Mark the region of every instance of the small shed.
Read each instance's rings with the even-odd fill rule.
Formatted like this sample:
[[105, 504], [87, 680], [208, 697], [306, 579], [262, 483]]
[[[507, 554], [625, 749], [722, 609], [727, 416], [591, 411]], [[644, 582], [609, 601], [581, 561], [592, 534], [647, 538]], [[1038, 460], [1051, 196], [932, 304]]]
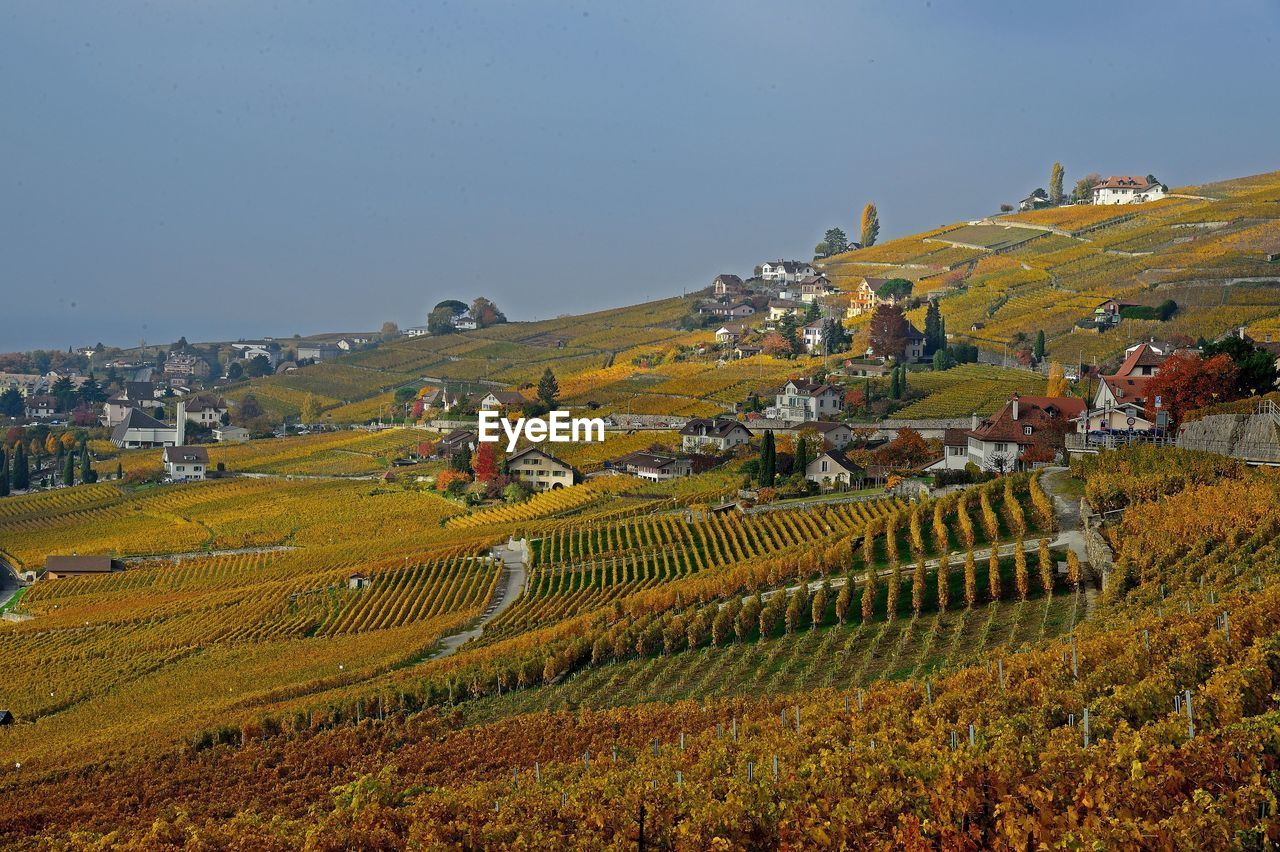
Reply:
[[0, 709], [0, 726], [8, 726], [14, 724], [14, 718], [11, 712], [6, 709]]
[[367, 588], [370, 582], [370, 578], [365, 574], [356, 572], [350, 575], [348, 579], [348, 589], [359, 590]]
[[50, 556], [45, 559], [46, 579], [56, 579], [74, 576], [95, 576], [124, 570], [123, 562], [108, 556]]

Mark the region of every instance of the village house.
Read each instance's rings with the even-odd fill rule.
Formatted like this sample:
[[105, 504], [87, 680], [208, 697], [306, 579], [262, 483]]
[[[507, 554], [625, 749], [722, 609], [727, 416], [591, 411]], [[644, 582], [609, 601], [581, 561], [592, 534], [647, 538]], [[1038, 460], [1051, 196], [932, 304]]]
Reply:
[[130, 409], [139, 408], [146, 410], [164, 406], [155, 397], [154, 383], [148, 382], [125, 382], [116, 397], [109, 398], [104, 404], [102, 419], [103, 424], [109, 428], [114, 427], [126, 417]]
[[1018, 205], [1019, 212], [1025, 212], [1050, 206], [1050, 198], [1047, 192], [1042, 188], [1036, 188], [1028, 197], [1021, 200]]
[[198, 378], [205, 378], [210, 375], [211, 370], [209, 364], [202, 358], [187, 353], [174, 351], [167, 354], [163, 371], [168, 376], [188, 376]]
[[213, 429], [213, 436], [216, 441], [227, 443], [242, 443], [248, 441], [250, 434], [248, 430], [242, 427], [233, 425], [227, 426], [218, 426]]
[[815, 275], [815, 271], [811, 264], [803, 262], [778, 260], [771, 263], [767, 262], [761, 265], [759, 278], [768, 282], [796, 282]]
[[699, 312], [705, 315], [734, 319], [739, 319], [754, 315], [757, 310], [748, 302], [736, 302], [734, 303], [713, 303], [704, 305], [699, 308]]
[[369, 576], [360, 572], [356, 572], [349, 575], [347, 581], [348, 590], [362, 590], [368, 588], [370, 581]]
[[447, 460], [459, 452], [466, 452], [469, 456], [475, 449], [478, 442], [478, 434], [475, 430], [463, 429], [455, 429], [441, 438], [436, 447], [436, 453], [439, 457]]
[[877, 291], [892, 279], [868, 277], [863, 277], [853, 292], [850, 303], [846, 311], [846, 318], [850, 319], [869, 314], [874, 312], [875, 308], [882, 304], [895, 306], [906, 297], [897, 293], [887, 293], [882, 297]]
[[808, 421], [775, 430], [781, 434], [788, 434], [798, 438], [803, 435], [816, 436], [822, 441], [823, 448], [842, 450], [852, 442], [853, 434], [849, 426], [843, 423], [831, 421]]
[[720, 274], [712, 281], [712, 288], [713, 294], [717, 297], [734, 297], [743, 295], [745, 291], [745, 287], [742, 280], [739, 276], [731, 274]]
[[510, 408], [519, 408], [530, 401], [517, 391], [503, 390], [493, 390], [481, 397], [477, 404], [478, 408], [486, 410], [502, 410]]
[[737, 446], [746, 444], [750, 441], [751, 433], [741, 422], [726, 418], [716, 417], [690, 419], [680, 431], [682, 442], [682, 449], [687, 452], [724, 452]]
[[228, 413], [228, 406], [224, 399], [207, 396], [197, 396], [186, 402], [186, 417], [188, 422], [197, 426], [211, 429], [221, 424], [223, 419]]
[[6, 373], [0, 373], [0, 392], [10, 389], [15, 389], [24, 397], [37, 393], [46, 388], [47, 384], [43, 376], [36, 374]]
[[825, 321], [820, 319], [807, 324], [800, 329], [802, 345], [807, 352], [813, 354], [823, 352], [825, 336]]
[[1090, 408], [1077, 419], [1077, 431], [1082, 432], [1105, 431], [1149, 431], [1157, 425], [1146, 417], [1147, 386], [1169, 356], [1165, 351], [1151, 343], [1140, 343], [1128, 349], [1125, 360], [1114, 374], [1101, 376]]
[[687, 458], [648, 452], [635, 452], [617, 459], [612, 466], [643, 479], [654, 481], [661, 481], [690, 476], [694, 471], [693, 461]]
[[46, 394], [33, 394], [27, 396], [25, 400], [25, 413], [28, 418], [39, 419], [51, 417], [57, 412], [57, 402], [55, 398]]
[[799, 300], [808, 304], [812, 303], [837, 292], [829, 279], [825, 274], [808, 277], [800, 281], [797, 288]]
[[461, 314], [453, 317], [452, 323], [455, 329], [459, 331], [470, 331], [479, 329], [479, 325], [476, 320], [465, 314]]
[[1116, 325], [1122, 320], [1122, 311], [1126, 308], [1135, 307], [1134, 303], [1124, 302], [1114, 298], [1110, 298], [1095, 307], [1091, 319], [1098, 328], [1103, 329]]
[[300, 343], [296, 349], [298, 361], [307, 360], [321, 362], [334, 359], [342, 354], [342, 350], [333, 344], [325, 343]]
[[[968, 451], [968, 430], [961, 428], [945, 428], [943, 440], [943, 454], [941, 458], [925, 467], [925, 471], [950, 470], [963, 470], [969, 462]], [[979, 424], [978, 415], [973, 415], [973, 421], [970, 428], [975, 430]]]
[[50, 580], [81, 576], [103, 575], [124, 570], [124, 563], [109, 556], [58, 555], [46, 557], [44, 578]]
[[1164, 198], [1168, 192], [1168, 187], [1162, 184], [1152, 175], [1142, 176], [1123, 175], [1109, 177], [1094, 186], [1092, 194], [1092, 202], [1096, 205], [1109, 205], [1139, 203], [1158, 200]]
[[338, 340], [336, 344], [339, 349], [348, 352], [353, 351], [362, 346], [366, 345], [370, 342], [370, 338], [359, 336], [354, 336], [350, 337], [344, 337]]
[[205, 447], [195, 446], [172, 446], [163, 448], [162, 461], [166, 477], [173, 481], [205, 481], [208, 465], [208, 455]]
[[531, 446], [507, 458], [506, 465], [508, 475], [524, 483], [536, 491], [545, 491], [570, 486], [581, 480], [581, 476], [573, 467], [536, 447]]
[[805, 479], [816, 484], [823, 490], [845, 490], [861, 486], [867, 476], [866, 470], [854, 462], [842, 450], [832, 449], [822, 453], [807, 464], [804, 473]]
[[755, 345], [748, 345], [739, 343], [733, 350], [733, 358], [740, 359], [752, 357], [761, 354], [762, 347]]
[[407, 327], [401, 332], [402, 336], [413, 337], [426, 336], [428, 333], [428, 328], [421, 326]]
[[967, 459], [983, 470], [1005, 472], [1028, 468], [1052, 461], [1065, 444], [1065, 433], [1071, 430], [1070, 423], [1084, 411], [1085, 401], [1077, 398], [1025, 396], [1015, 393], [1000, 411], [979, 423], [967, 433]]
[[281, 359], [281, 354], [279, 344], [270, 340], [262, 341], [239, 341], [231, 344], [232, 350], [240, 360], [248, 361], [258, 356], [264, 356], [273, 371]]
[[746, 323], [726, 323], [715, 331], [715, 338], [718, 344], [731, 344], [736, 343], [751, 330]]
[[768, 318], [771, 323], [775, 323], [790, 315], [800, 316], [808, 308], [804, 303], [789, 299], [773, 299], [768, 302], [769, 314]]
[[802, 423], [812, 421], [825, 421], [829, 417], [838, 415], [842, 409], [843, 395], [841, 389], [831, 384], [815, 382], [807, 379], [794, 379], [788, 381], [775, 397], [775, 404], [766, 410], [767, 417], [789, 423]]

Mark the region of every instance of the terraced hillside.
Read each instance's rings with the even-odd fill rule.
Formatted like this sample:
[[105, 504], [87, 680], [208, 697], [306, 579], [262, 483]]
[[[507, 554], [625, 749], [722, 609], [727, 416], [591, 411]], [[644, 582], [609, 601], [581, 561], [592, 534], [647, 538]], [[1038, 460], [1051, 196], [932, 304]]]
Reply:
[[[998, 352], [1018, 333], [1047, 332], [1049, 356], [1064, 363], [1102, 361], [1146, 336], [1210, 338], [1245, 324], [1259, 337], [1280, 334], [1280, 270], [1274, 257], [1280, 254], [1280, 172], [1242, 179], [1176, 189], [1170, 199], [1134, 206], [1073, 206], [991, 217], [974, 224], [962, 223], [832, 257], [821, 265], [837, 285], [851, 286], [864, 276], [907, 278], [916, 282], [916, 293], [940, 293], [949, 333]], [[1133, 319], [1104, 334], [1072, 330], [1100, 302], [1112, 297], [1150, 307], [1172, 298], [1181, 308], [1168, 322]], [[923, 309], [913, 319], [923, 322]]]

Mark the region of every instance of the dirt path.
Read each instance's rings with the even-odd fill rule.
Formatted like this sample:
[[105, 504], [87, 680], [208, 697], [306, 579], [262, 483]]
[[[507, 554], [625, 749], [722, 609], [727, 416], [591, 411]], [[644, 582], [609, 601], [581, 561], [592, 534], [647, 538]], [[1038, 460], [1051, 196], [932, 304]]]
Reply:
[[527, 573], [523, 547], [501, 545], [494, 548], [494, 555], [503, 560], [503, 567], [498, 586], [493, 598], [476, 623], [467, 630], [444, 637], [440, 642], [440, 649], [425, 659], [438, 659], [452, 655], [464, 644], [478, 637], [483, 633], [485, 626], [516, 601], [524, 591]]
[[16, 593], [20, 587], [19, 579], [14, 571], [7, 563], [0, 559], [0, 608], [3, 608]]

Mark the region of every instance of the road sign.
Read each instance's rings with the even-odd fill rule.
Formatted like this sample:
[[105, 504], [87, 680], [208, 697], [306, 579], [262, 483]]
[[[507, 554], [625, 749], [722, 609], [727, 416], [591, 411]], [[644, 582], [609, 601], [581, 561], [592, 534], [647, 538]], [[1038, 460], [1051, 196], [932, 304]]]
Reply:
[[1162, 396], [1158, 395], [1155, 398], [1154, 404], [1156, 408], [1160, 408], [1162, 405]]
[[1132, 416], [1128, 416], [1126, 422], [1129, 427], [1133, 427], [1136, 422], [1136, 418]]

